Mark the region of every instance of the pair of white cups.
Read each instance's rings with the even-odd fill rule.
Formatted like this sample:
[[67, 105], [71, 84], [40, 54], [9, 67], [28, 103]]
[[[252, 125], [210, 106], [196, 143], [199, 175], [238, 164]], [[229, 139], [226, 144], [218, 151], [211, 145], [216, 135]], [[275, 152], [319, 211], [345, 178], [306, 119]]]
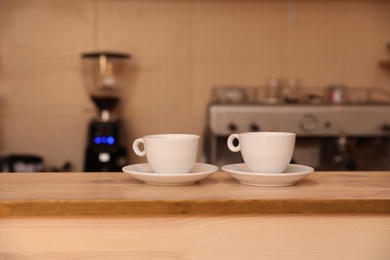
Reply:
[[[296, 135], [294, 133], [278, 132], [248, 132], [250, 133], [233, 134], [229, 136], [227, 143], [229, 149], [234, 152], [241, 152], [243, 158], [246, 165], [252, 172], [265, 173], [281, 173], [286, 169], [291, 160], [294, 151]], [[149, 135], [135, 140], [133, 144], [133, 150], [137, 155], [142, 157], [146, 155], [149, 164], [155, 173], [188, 173], [195, 165], [200, 137], [198, 135], [184, 134], [160, 134], [158, 135]], [[233, 143], [236, 138], [239, 142], [236, 147]], [[143, 144], [143, 150], [140, 149], [140, 144]]]

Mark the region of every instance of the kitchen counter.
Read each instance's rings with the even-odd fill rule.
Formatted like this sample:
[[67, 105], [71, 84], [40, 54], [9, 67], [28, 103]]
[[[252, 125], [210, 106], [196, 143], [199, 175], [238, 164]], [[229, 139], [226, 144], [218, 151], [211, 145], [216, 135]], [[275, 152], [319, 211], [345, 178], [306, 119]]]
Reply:
[[217, 172], [210, 177], [190, 186], [165, 187], [146, 185], [123, 173], [0, 173], [0, 258], [51, 259], [71, 257], [75, 259], [157, 259], [217, 259], [221, 258], [244, 259], [311, 259], [321, 257], [328, 259], [390, 259], [390, 172], [315, 172], [293, 186], [274, 188], [254, 187], [241, 185], [224, 172]]
[[269, 188], [245, 186], [240, 184], [225, 173], [219, 172], [195, 185], [167, 187], [146, 185], [123, 173], [16, 173], [0, 174], [0, 216], [74, 215], [139, 215], [146, 214], [150, 215], [159, 214], [283, 214], [296, 213], [316, 214], [333, 213], [337, 214], [346, 213], [390, 213], [390, 172], [315, 172], [293, 186]]

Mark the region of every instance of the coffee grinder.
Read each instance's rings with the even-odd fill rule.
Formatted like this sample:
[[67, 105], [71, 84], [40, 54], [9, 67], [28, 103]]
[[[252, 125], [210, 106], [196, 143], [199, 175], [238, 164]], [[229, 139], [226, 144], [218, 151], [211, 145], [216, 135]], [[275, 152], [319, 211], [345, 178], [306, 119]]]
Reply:
[[84, 78], [87, 91], [91, 99], [96, 106], [99, 114], [96, 118], [93, 118], [89, 124], [88, 130], [87, 147], [85, 152], [84, 169], [85, 172], [114, 172], [121, 171], [122, 167], [127, 164], [127, 149], [122, 144], [124, 139], [121, 135], [122, 127], [116, 111], [121, 97], [121, 92], [126, 74], [127, 62], [130, 58], [129, 54], [113, 52], [91, 52], [81, 54]]

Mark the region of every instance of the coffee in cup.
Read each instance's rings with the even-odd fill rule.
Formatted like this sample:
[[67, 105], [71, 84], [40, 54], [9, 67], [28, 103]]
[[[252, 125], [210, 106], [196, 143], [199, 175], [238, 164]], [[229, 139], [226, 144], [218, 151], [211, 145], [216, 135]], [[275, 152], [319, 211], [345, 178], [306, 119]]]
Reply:
[[[241, 154], [246, 165], [252, 172], [265, 173], [281, 173], [286, 169], [290, 162], [294, 151], [296, 135], [295, 133], [281, 132], [248, 132], [246, 133], [234, 134], [230, 135], [227, 141], [228, 148], [233, 152], [237, 152], [241, 151]], [[238, 145], [234, 147], [233, 140], [238, 139]]]
[[[149, 135], [136, 139], [133, 143], [133, 149], [136, 154], [141, 157], [146, 156], [148, 162], [155, 173], [188, 173], [193, 167], [196, 161], [198, 150], [198, 145], [200, 137], [198, 135], [184, 134], [159, 134], [155, 135]], [[143, 150], [140, 149], [140, 144], [143, 144]]]

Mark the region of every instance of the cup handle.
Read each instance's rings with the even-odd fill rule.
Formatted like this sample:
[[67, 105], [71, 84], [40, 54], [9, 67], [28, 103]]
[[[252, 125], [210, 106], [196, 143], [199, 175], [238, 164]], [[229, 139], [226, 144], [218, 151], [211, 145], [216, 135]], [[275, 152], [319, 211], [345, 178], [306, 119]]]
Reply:
[[229, 149], [233, 152], [239, 152], [241, 150], [240, 143], [236, 146], [233, 145], [233, 143], [234, 139], [238, 139], [239, 141], [239, 134], [232, 134], [228, 137], [227, 144]]
[[141, 157], [145, 156], [146, 152], [145, 153], [145, 148], [142, 152], [139, 148], [139, 144], [144, 144], [144, 142], [143, 138], [140, 138], [136, 139], [133, 143], [133, 149], [136, 154]]

